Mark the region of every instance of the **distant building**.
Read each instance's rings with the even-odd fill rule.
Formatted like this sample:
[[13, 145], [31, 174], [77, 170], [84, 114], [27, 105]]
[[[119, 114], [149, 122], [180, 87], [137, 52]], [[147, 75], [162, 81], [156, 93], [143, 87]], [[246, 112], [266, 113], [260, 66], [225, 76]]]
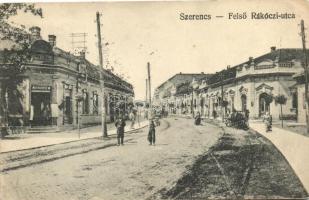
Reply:
[[182, 73], [178, 73], [166, 81], [156, 88], [154, 93], [153, 104], [157, 106], [161, 106], [163, 110], [164, 109], [172, 113], [181, 112], [181, 110], [185, 111], [188, 113], [192, 113], [192, 109], [191, 104], [193, 100], [192, 97], [192, 93], [191, 84], [192, 80], [196, 80], [207, 79], [211, 75], [202, 73], [197, 74], [189, 73], [191, 74]]
[[[95, 125], [101, 123], [102, 94], [100, 74], [103, 74], [105, 85], [105, 100], [106, 112], [108, 121], [113, 121], [116, 115], [120, 113], [125, 114], [128, 104], [133, 104], [134, 91], [132, 85], [114, 74], [110, 71], [104, 70], [88, 61], [85, 57], [85, 53], [81, 52], [80, 56], [75, 56], [61, 49], [56, 46], [56, 36], [49, 34], [49, 42], [41, 39], [39, 26], [30, 28], [32, 41], [31, 50], [31, 61], [24, 64], [26, 70], [18, 77], [21, 81], [16, 91], [1, 92], [2, 95], [6, 95], [8, 102], [8, 113], [0, 112], [2, 119], [4, 114], [8, 114], [9, 125], [14, 126], [41, 126], [52, 127], [53, 130], [64, 130], [76, 128], [79, 122], [83, 126]], [[6, 50], [2, 48], [0, 51], [0, 69], [6, 58]], [[0, 86], [5, 84], [5, 77], [1, 77], [2, 73], [0, 73]]]
[[[207, 110], [208, 110], [207, 114], [211, 117], [214, 110], [218, 115], [227, 114], [233, 110], [244, 111], [249, 110], [249, 118], [259, 118], [267, 112], [271, 113], [274, 119], [279, 119], [280, 115], [280, 106], [275, 103], [275, 101], [268, 101], [269, 97], [274, 97], [278, 95], [284, 95], [287, 99], [286, 105], [283, 105], [283, 118], [296, 118], [297, 109], [296, 96], [293, 89], [292, 89], [296, 82], [292, 77], [296, 73], [300, 72], [302, 69], [302, 49], [277, 49], [272, 46], [270, 52], [256, 58], [249, 57], [249, 59], [241, 64], [228, 68], [217, 73], [207, 82], [207, 92], [204, 92], [201, 96], [205, 97]], [[224, 106], [222, 107], [222, 102], [226, 102]]]
[[[158, 89], [157, 95], [161, 101], [161, 105], [165, 105], [169, 102], [176, 102], [182, 106], [176, 106], [174, 113], [187, 113], [188, 108], [193, 108], [193, 112], [200, 112], [202, 116], [211, 118], [215, 116], [220, 116], [229, 114], [232, 110], [243, 111], [249, 110], [249, 118], [259, 118], [267, 112], [271, 113], [274, 119], [278, 119], [282, 117], [285, 119], [296, 119], [300, 112], [305, 113], [302, 109], [298, 111], [299, 103], [299, 95], [301, 88], [296, 91], [295, 88], [296, 81], [292, 76], [302, 71], [302, 49], [277, 49], [271, 46], [271, 51], [263, 55], [256, 58], [251, 57], [246, 61], [240, 64], [231, 67], [229, 66], [224, 70], [218, 72], [204, 79], [198, 79], [191, 77], [190, 85], [187, 81], [178, 81], [176, 86], [168, 81], [163, 83]], [[287, 97], [287, 101], [283, 108], [283, 116], [280, 116], [280, 106], [273, 101], [267, 101], [278, 95], [283, 95]], [[183, 95], [177, 95], [176, 91], [182, 91]], [[171, 101], [169, 100], [175, 96], [175, 100]], [[169, 98], [163, 98], [165, 94]]]

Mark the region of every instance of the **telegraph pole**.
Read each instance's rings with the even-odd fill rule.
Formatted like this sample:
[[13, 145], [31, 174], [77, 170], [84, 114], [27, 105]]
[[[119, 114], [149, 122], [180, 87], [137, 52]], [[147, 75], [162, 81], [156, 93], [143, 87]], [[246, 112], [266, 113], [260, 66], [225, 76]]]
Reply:
[[308, 105], [309, 107], [308, 89], [308, 57], [306, 48], [306, 44], [305, 31], [304, 20], [301, 20], [301, 32], [302, 42], [304, 58], [303, 63], [304, 70], [305, 76], [305, 92], [306, 110], [306, 119], [307, 129], [307, 133], [309, 133], [309, 110]]
[[97, 33], [98, 42], [98, 46], [99, 60], [100, 66], [102, 70], [102, 71], [100, 74], [100, 78], [102, 94], [102, 109], [101, 113], [102, 121], [102, 125], [103, 137], [108, 137], [107, 131], [106, 120], [106, 115], [105, 102], [105, 98], [104, 91], [105, 93], [104, 84], [104, 80], [103, 71], [104, 73], [103, 60], [102, 48], [101, 37], [101, 30], [100, 17], [100, 13], [98, 12], [96, 12]]
[[148, 101], [148, 79], [146, 77], [145, 81], [146, 79], [146, 97], [145, 100], [147, 104]]
[[148, 91], [149, 95], [148, 93], [149, 99], [149, 103], [150, 107], [152, 107], [151, 96], [151, 79], [150, 68], [150, 64], [148, 61], [147, 65], [148, 77]]
[[148, 82], [147, 80], [148, 86], [148, 96], [149, 106], [148, 119], [151, 119], [153, 116], [152, 108], [151, 95], [151, 75], [150, 68], [150, 64], [151, 63], [147, 62], [147, 66], [148, 78]]

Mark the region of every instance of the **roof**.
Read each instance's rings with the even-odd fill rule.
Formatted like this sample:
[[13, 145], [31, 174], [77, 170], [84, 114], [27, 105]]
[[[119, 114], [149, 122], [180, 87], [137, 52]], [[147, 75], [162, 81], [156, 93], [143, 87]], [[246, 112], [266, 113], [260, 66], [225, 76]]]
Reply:
[[31, 51], [36, 53], [51, 54], [53, 53], [53, 49], [52, 47], [47, 41], [43, 40], [37, 40], [33, 42], [31, 46]]
[[[253, 58], [254, 63], [259, 63], [265, 60], [274, 60], [278, 59], [278, 62], [285, 62], [295, 60], [293, 59], [299, 60], [303, 59], [303, 50], [300, 48], [280, 48], [282, 49], [277, 49], [273, 51], [260, 56], [256, 58]], [[251, 60], [250, 62], [249, 60], [245, 62], [237, 65], [234, 67], [237, 67], [246, 64], [250, 64]], [[309, 50], [307, 50], [307, 53], [309, 57]]]
[[190, 82], [194, 79], [193, 78], [198, 81], [204, 78], [208, 78], [212, 75], [211, 74], [197, 73], [179, 73], [177, 74], [176, 74], [167, 80], [157, 87], [157, 89], [161, 89], [166, 83], [170, 82], [174, 83], [176, 87], [180, 84], [186, 82]]
[[232, 68], [228, 68], [220, 71], [216, 73], [207, 80], [207, 84], [209, 85], [217, 83], [223, 80], [231, 79], [236, 77], [236, 71], [237, 67], [230, 67]]
[[[256, 58], [252, 58], [252, 60], [248, 60], [240, 64], [238, 64], [234, 66], [220, 71], [215, 74], [211, 77], [209, 79], [206, 83], [210, 85], [213, 84], [218, 83], [223, 80], [227, 80], [229, 79], [236, 78], [236, 71], [238, 67], [245, 65], [250, 65], [252, 61], [256, 64], [260, 63], [266, 60], [270, 60], [275, 61], [273, 60], [278, 60], [279, 63], [289, 62], [293, 60], [299, 60], [303, 59], [303, 50], [300, 48], [280, 48], [282, 49], [277, 49], [265, 54], [260, 56]], [[307, 50], [308, 58], [309, 56], [309, 50]]]
[[185, 82], [177, 86], [176, 91], [176, 96], [190, 93], [192, 92], [191, 82]]
[[[85, 58], [81, 58], [80, 56], [76, 56], [67, 51], [55, 46], [53, 48], [47, 41], [40, 39], [38, 40], [33, 41], [30, 48], [33, 53], [44, 54], [52, 54], [69, 60], [78, 63], [83, 63], [85, 64], [87, 69], [86, 69], [88, 76], [94, 78], [99, 79], [99, 71], [103, 72], [104, 76], [104, 78], [114, 84], [113, 88], [114, 87], [122, 91], [121, 87], [125, 87], [124, 90], [132, 90], [133, 86], [129, 83], [124, 80], [110, 71], [105, 69], [103, 69], [99, 66], [93, 64]], [[5, 49], [9, 50], [12, 50], [16, 49], [21, 45], [16, 42], [7, 38], [5, 38], [1, 37], [0, 42], [0, 58], [1, 56], [1, 51], [2, 53]], [[61, 62], [58, 63], [57, 59], [54, 59], [54, 64], [56, 65], [60, 63], [61, 65]], [[76, 68], [73, 69], [77, 70]]]

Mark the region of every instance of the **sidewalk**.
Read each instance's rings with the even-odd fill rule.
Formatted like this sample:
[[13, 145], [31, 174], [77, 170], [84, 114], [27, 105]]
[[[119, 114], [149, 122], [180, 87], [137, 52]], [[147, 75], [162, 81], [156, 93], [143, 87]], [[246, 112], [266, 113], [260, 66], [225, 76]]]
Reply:
[[[69, 131], [53, 133], [31, 134], [26, 134], [14, 135], [13, 137], [9, 137], [5, 139], [0, 140], [0, 153], [13, 151], [22, 150], [47, 146], [58, 144], [75, 141], [93, 138], [100, 137], [102, 136], [101, 124], [100, 126], [98, 126], [81, 129], [79, 138], [78, 130]], [[148, 121], [140, 122], [140, 127], [137, 122], [133, 130], [132, 128], [131, 130], [129, 122], [125, 128], [125, 132], [126, 132], [142, 128], [148, 125]], [[112, 123], [108, 128], [108, 135], [116, 135], [116, 130]]]
[[304, 136], [287, 130], [274, 127], [272, 128], [272, 132], [268, 132], [266, 133], [264, 124], [260, 122], [250, 122], [250, 128], [258, 132], [270, 140], [281, 152], [285, 157], [303, 184], [307, 191], [309, 191], [309, 155], [308, 157], [309, 149], [309, 137]]

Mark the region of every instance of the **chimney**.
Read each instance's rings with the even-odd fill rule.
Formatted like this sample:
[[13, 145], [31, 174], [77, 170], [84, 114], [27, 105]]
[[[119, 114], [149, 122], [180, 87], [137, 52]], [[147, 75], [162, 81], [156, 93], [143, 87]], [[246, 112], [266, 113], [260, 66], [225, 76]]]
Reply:
[[271, 52], [274, 52], [276, 49], [276, 47], [274, 46], [271, 47]]
[[78, 56], [82, 59], [85, 59], [85, 51], [81, 51], [80, 54], [80, 56]]
[[39, 40], [41, 39], [41, 35], [40, 34], [41, 28], [37, 26], [34, 26], [29, 29], [31, 33], [31, 39], [32, 41]]
[[252, 62], [253, 61], [253, 57], [249, 57], [249, 61]]
[[56, 46], [56, 36], [54, 35], [48, 35], [48, 40], [50, 44], [52, 47]]

